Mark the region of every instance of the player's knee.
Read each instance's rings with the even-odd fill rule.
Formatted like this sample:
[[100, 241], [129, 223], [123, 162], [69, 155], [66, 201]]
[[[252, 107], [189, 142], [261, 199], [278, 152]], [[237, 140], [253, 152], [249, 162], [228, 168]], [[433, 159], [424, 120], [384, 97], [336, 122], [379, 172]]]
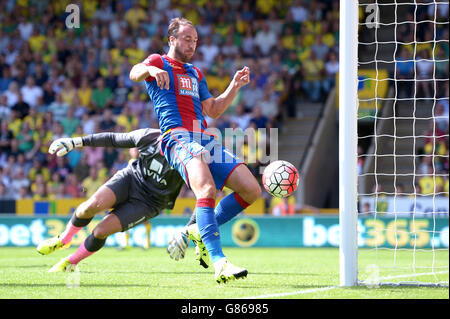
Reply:
[[101, 211], [101, 202], [99, 198], [95, 196], [93, 196], [87, 201], [80, 205], [78, 210], [77, 212], [77, 216], [81, 217], [82, 216], [86, 218], [90, 218], [95, 216], [95, 215]]
[[253, 201], [255, 201], [259, 198], [260, 198], [262, 194], [262, 190], [259, 184], [257, 183], [256, 182], [252, 189]]
[[95, 227], [95, 228], [93, 232], [93, 235], [97, 238], [101, 239], [105, 239], [113, 233], [107, 228], [100, 224]]
[[203, 184], [205, 185], [201, 185], [197, 191], [196, 197], [199, 198], [216, 198], [216, 188], [214, 184], [208, 183]]
[[247, 192], [246, 201], [250, 204], [254, 202], [259, 198], [261, 197], [262, 191], [260, 186], [256, 181], [250, 185], [247, 189]]

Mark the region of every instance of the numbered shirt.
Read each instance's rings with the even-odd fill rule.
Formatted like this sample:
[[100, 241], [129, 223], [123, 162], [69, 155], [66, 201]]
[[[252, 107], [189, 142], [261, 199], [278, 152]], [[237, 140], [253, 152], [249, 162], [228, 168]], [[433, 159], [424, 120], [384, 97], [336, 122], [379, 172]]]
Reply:
[[159, 88], [154, 78], [150, 77], [146, 78], [145, 82], [148, 94], [153, 103], [158, 118], [161, 131], [164, 132], [171, 128], [182, 127], [190, 131], [204, 131], [207, 127], [202, 107], [202, 102], [212, 97], [211, 93], [209, 92], [205, 78], [199, 69], [188, 63], [183, 64], [170, 58], [166, 55], [152, 54], [142, 62], [148, 66], [155, 66], [168, 72], [170, 82], [170, 86], [169, 90]]

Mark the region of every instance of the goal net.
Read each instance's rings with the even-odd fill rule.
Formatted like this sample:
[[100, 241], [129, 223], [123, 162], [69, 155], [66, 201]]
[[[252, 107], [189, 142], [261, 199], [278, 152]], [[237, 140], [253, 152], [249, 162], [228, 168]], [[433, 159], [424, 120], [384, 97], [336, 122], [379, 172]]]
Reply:
[[[357, 10], [357, 71], [356, 122], [357, 132], [355, 150], [348, 146], [340, 149], [343, 153], [349, 150], [356, 156], [356, 183], [357, 219], [356, 241], [350, 242], [341, 241], [341, 273], [351, 267], [346, 249], [357, 249], [356, 261], [350, 261], [355, 267], [355, 279], [346, 282], [351, 284], [382, 285], [411, 285], [448, 286], [449, 270], [448, 242], [449, 238], [449, 177], [448, 173], [449, 157], [449, 128], [448, 124], [449, 92], [449, 6], [448, 1], [416, 0], [359, 0], [352, 10]], [[350, 88], [340, 85], [340, 95]], [[348, 223], [352, 222], [341, 216], [341, 222]], [[348, 68], [343, 69], [341, 64], [340, 72], [347, 72]], [[351, 189], [351, 185], [344, 188], [346, 192]], [[350, 40], [346, 39], [345, 44], [349, 47]], [[341, 144], [346, 135], [340, 137]]]

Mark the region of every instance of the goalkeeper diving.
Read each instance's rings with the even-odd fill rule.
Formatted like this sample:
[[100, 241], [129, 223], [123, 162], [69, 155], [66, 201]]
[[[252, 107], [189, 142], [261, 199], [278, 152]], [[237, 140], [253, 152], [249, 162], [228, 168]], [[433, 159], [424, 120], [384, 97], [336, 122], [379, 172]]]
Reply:
[[[37, 246], [37, 251], [43, 255], [47, 255], [57, 250], [69, 248], [73, 238], [81, 229], [89, 224], [95, 215], [109, 210], [109, 212], [80, 246], [75, 253], [62, 259], [49, 270], [49, 272], [59, 272], [74, 271], [79, 262], [95, 253], [103, 247], [108, 236], [118, 232], [124, 232], [156, 216], [164, 209], [172, 209], [184, 182], [179, 173], [170, 166], [161, 152], [159, 139], [161, 130], [147, 128], [137, 130], [127, 133], [115, 133], [111, 132], [92, 134], [81, 137], [56, 139], [50, 146], [49, 153], [64, 156], [75, 148], [81, 148], [85, 146], [94, 147], [137, 148], [139, 155], [137, 159], [129, 163], [127, 167], [117, 172], [107, 181], [88, 199], [77, 207], [70, 220], [61, 234], [52, 238], [45, 240]], [[191, 220], [189, 224], [189, 233], [186, 228], [172, 239], [168, 248], [169, 256], [176, 260], [183, 258], [190, 239], [196, 244], [197, 259], [203, 267], [207, 268], [209, 263], [209, 257], [198, 230]]]

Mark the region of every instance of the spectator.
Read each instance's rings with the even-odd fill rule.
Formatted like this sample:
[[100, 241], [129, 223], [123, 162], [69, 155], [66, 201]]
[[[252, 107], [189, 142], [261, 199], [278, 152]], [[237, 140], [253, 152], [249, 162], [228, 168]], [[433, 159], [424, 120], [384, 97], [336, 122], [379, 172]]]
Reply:
[[144, 111], [145, 105], [144, 101], [142, 100], [141, 93], [141, 89], [139, 85], [133, 85], [132, 90], [128, 97], [128, 102], [127, 100], [126, 105], [130, 110], [130, 112], [138, 117], [140, 117]]
[[121, 127], [122, 128], [121, 132], [128, 132], [138, 128], [138, 117], [131, 112], [131, 108], [127, 104], [123, 109], [121, 114], [117, 117], [117, 125]]
[[337, 55], [335, 52], [331, 52], [328, 54], [328, 58], [325, 64], [325, 72], [323, 84], [323, 88], [326, 93], [330, 93], [331, 88], [335, 87], [336, 79], [339, 69], [339, 63]]
[[14, 190], [10, 188], [7, 188], [0, 180], [0, 200], [13, 200], [14, 198]]
[[74, 85], [72, 80], [69, 78], [65, 78], [63, 87], [60, 92], [62, 99], [63, 103], [68, 104], [66, 105], [70, 106], [74, 104], [74, 100], [77, 93], [77, 90]]
[[251, 79], [249, 84], [242, 88], [243, 94], [243, 99], [246, 110], [252, 110], [258, 100], [259, 101], [263, 96], [263, 91], [259, 86], [258, 88], [257, 83], [255, 79]]
[[207, 73], [207, 71], [209, 67], [209, 63], [206, 61], [205, 61], [203, 53], [201, 51], [197, 50], [193, 58], [192, 64], [198, 67], [202, 72], [205, 76]]
[[41, 88], [48, 79], [48, 76], [46, 72], [42, 63], [40, 62], [35, 65], [34, 75], [33, 78], [35, 81], [35, 85], [40, 88]]
[[11, 141], [13, 138], [13, 132], [9, 129], [7, 120], [2, 119], [0, 123], [0, 156], [6, 156], [6, 155], [11, 149]]
[[[93, 117], [88, 114], [90, 113], [84, 113], [82, 116], [82, 118], [81, 123], [84, 134], [93, 134], [97, 129], [97, 125], [98, 127], [97, 121]], [[106, 115], [106, 111], [105, 109], [105, 113]]]
[[97, 19], [105, 23], [110, 21], [114, 18], [114, 14], [112, 8], [111, 9], [111, 4], [106, 1], [101, 1], [99, 5], [93, 16], [93, 18]]
[[64, 182], [65, 188], [65, 192], [69, 198], [77, 198], [81, 197], [81, 190], [79, 186], [79, 182], [75, 174], [69, 174], [66, 178]]
[[15, 62], [17, 57], [19, 56], [19, 52], [15, 47], [13, 42], [12, 41], [8, 44], [7, 48], [4, 53], [5, 53], [5, 60], [6, 64], [10, 66], [14, 65]]
[[417, 69], [417, 79], [416, 86], [418, 86], [417, 90], [422, 89], [422, 96], [426, 98], [431, 98], [431, 83], [433, 75], [434, 62], [430, 60], [430, 53], [426, 50], [424, 50], [418, 54], [416, 65]]
[[273, 84], [269, 84], [265, 87], [262, 99], [258, 102], [259, 107], [260, 106], [262, 113], [262, 115], [271, 120], [274, 120], [279, 113], [278, 103], [278, 99], [274, 90]]
[[28, 76], [26, 79], [26, 84], [25, 86], [21, 88], [21, 93], [23, 97], [23, 101], [25, 102], [32, 107], [36, 107], [39, 103], [39, 100], [43, 98], [43, 91], [40, 87], [35, 84], [35, 80], [32, 76]]
[[289, 11], [292, 15], [293, 20], [298, 23], [302, 23], [308, 19], [309, 13], [308, 9], [303, 5], [302, 0], [295, 0], [293, 5], [290, 7]]
[[302, 71], [304, 79], [302, 83], [303, 90], [305, 91], [308, 96], [313, 102], [317, 102], [321, 99], [321, 95], [322, 83], [323, 79], [324, 65], [323, 61], [317, 59], [314, 51], [311, 51], [310, 59], [302, 65]]
[[13, 179], [11, 183], [11, 186], [12, 188], [15, 193], [19, 192], [21, 187], [27, 187], [27, 189], [30, 185], [30, 179], [27, 178], [23, 170], [24, 169], [18, 169], [13, 177]]
[[81, 85], [77, 92], [80, 102], [80, 104], [88, 109], [91, 109], [92, 89], [89, 84], [89, 81], [87, 77], [83, 77], [81, 81]]
[[204, 60], [207, 64], [209, 66], [212, 64], [215, 58], [219, 52], [219, 47], [215, 44], [213, 42], [212, 36], [210, 35], [205, 38], [205, 43], [201, 45], [198, 49], [203, 55]]
[[237, 104], [235, 111], [235, 115], [234, 113], [231, 117], [231, 121], [236, 123], [240, 129], [245, 130], [248, 126], [250, 122], [250, 114], [246, 113], [245, 105], [242, 103], [238, 105]]
[[[10, 84], [13, 80], [11, 74], [10, 67], [6, 65], [5, 65], [1, 68], [0, 87], [0, 96], [4, 96], [3, 94], [8, 88]], [[1, 58], [3, 56], [1, 55], [0, 55]]]
[[17, 136], [17, 140], [19, 141], [19, 150], [24, 153], [28, 153], [33, 148], [34, 144], [33, 135], [34, 133], [30, 126], [29, 122], [25, 121], [22, 124], [21, 130]]
[[267, 117], [263, 115], [262, 110], [260, 106], [255, 106], [253, 109], [252, 115], [250, 121], [250, 125], [251, 123], [255, 124], [255, 128], [266, 128], [267, 122], [268, 122], [268, 118]]
[[136, 43], [138, 48], [144, 52], [149, 52], [149, 49], [152, 43], [152, 41], [151, 37], [144, 28], [140, 28], [142, 29], [139, 29], [139, 35]]
[[120, 151], [112, 166], [112, 167], [118, 171], [124, 168], [128, 165], [128, 161], [124, 152], [122, 151]]
[[75, 110], [73, 107], [69, 107], [67, 113], [66, 117], [65, 117], [61, 120], [61, 124], [63, 128], [64, 134], [68, 136], [72, 136], [76, 129], [79, 125], [80, 124], [80, 120], [79, 119], [74, 117], [74, 114]]
[[29, 20], [28, 22], [25, 16], [20, 16], [19, 19], [20, 22], [18, 26], [18, 30], [19, 30], [21, 38], [25, 41], [29, 41], [28, 40], [31, 36], [33, 32], [33, 25]]
[[435, 108], [435, 120], [438, 131], [439, 130], [443, 132], [447, 132], [448, 134], [449, 120], [448, 100], [440, 100], [436, 103]]
[[84, 196], [88, 198], [91, 197], [104, 182], [104, 181], [99, 178], [97, 169], [95, 166], [91, 166], [89, 170], [89, 176], [84, 179], [83, 178], [82, 184], [83, 188]]
[[89, 174], [89, 169], [90, 167], [88, 161], [88, 155], [87, 153], [83, 153], [81, 159], [75, 167], [74, 169], [74, 173], [78, 180], [81, 181], [85, 179]]
[[101, 114], [105, 108], [108, 108], [111, 104], [112, 106], [112, 100], [113, 94], [110, 88], [106, 87], [105, 86], [105, 81], [103, 78], [99, 77], [96, 82], [96, 88], [93, 90], [91, 100], [92, 108], [92, 112], [95, 114]]
[[6, 96], [6, 105], [9, 107], [11, 107], [18, 102], [20, 93], [18, 84], [14, 81], [11, 81], [9, 85], [7, 90], [2, 94], [5, 96]]
[[255, 52], [256, 44], [253, 29], [249, 27], [245, 30], [245, 34], [242, 40], [242, 49], [243, 57], [247, 58], [249, 57], [253, 57], [256, 55]]
[[106, 108], [103, 114], [103, 119], [101, 120], [99, 125], [99, 129], [103, 132], [115, 131], [115, 128], [117, 124], [115, 120], [113, 118], [113, 114], [111, 109], [110, 108]]
[[133, 7], [126, 11], [124, 18], [132, 29], [136, 30], [139, 26], [140, 22], [145, 20], [146, 18], [146, 13], [144, 9], [141, 6], [138, 1], [134, 1]]
[[315, 39], [315, 43], [312, 45], [311, 46], [311, 52], [312, 50], [315, 54], [317, 59], [320, 60], [325, 60], [326, 56], [327, 55], [329, 51], [329, 47], [323, 42], [323, 38], [322, 35], [317, 35]]
[[419, 183], [422, 195], [432, 195], [438, 193], [443, 192], [444, 185], [444, 181], [441, 176], [436, 176], [433, 167], [429, 166], [428, 169], [427, 175], [420, 178]]
[[15, 200], [22, 199], [31, 199], [31, 197], [30, 192], [28, 187], [24, 186], [20, 187], [20, 188], [18, 193], [15, 193]]
[[63, 118], [67, 116], [68, 108], [69, 110], [69, 105], [63, 101], [63, 99], [61, 93], [56, 94], [56, 100], [49, 105], [48, 108], [48, 112], [52, 112], [54, 120], [60, 122]]
[[258, 31], [255, 36], [255, 44], [258, 49], [263, 56], [268, 56], [274, 46], [276, 45], [277, 41], [277, 34], [269, 28], [268, 24], [263, 21], [262, 23], [261, 30]]
[[42, 100], [45, 107], [45, 109], [52, 103], [55, 101], [55, 93], [53, 89], [53, 87], [50, 81], [48, 81], [44, 83], [42, 89], [43, 89], [43, 93]]
[[57, 157], [56, 160], [56, 167], [54, 168], [54, 172], [58, 173], [59, 177], [60, 175], [63, 180], [66, 178], [67, 174], [68, 175], [73, 171], [68, 163], [68, 161], [67, 157]]
[[398, 80], [397, 84], [398, 86], [398, 93], [400, 98], [408, 97], [412, 97], [412, 87], [413, 85], [411, 81], [407, 81], [414, 78], [414, 68], [415, 70], [414, 62], [407, 49], [404, 48], [400, 50], [400, 55], [396, 63], [396, 77]]

